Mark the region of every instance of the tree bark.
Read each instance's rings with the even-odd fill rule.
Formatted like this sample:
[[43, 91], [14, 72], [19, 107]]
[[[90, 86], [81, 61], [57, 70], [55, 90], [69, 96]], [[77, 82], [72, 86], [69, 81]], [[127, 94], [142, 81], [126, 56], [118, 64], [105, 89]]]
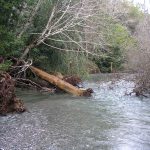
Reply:
[[24, 59], [27, 54], [29, 53], [30, 49], [34, 48], [35, 46], [36, 48], [36, 43], [32, 42], [34, 43], [32, 43], [25, 48], [23, 53], [20, 58], [23, 59]]
[[91, 94], [92, 92], [88, 90], [80, 89], [74, 86], [59, 78], [53, 75], [47, 73], [35, 67], [31, 66], [30, 65], [30, 69], [37, 75], [41, 78], [58, 87], [68, 93], [70, 93], [77, 96], [91, 96]]
[[24, 59], [31, 49], [32, 49], [40, 45], [45, 39], [45, 37], [40, 36], [39, 38], [35, 39], [32, 43], [25, 47], [25, 48], [22, 55], [21, 55], [20, 59]]

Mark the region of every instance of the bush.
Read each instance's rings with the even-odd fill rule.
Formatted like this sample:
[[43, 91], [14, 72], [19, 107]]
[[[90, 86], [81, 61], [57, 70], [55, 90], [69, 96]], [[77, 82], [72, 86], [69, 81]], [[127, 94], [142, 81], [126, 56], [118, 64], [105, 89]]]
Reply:
[[72, 52], [58, 51], [60, 50], [51, 49], [48, 47], [44, 46], [40, 46], [40, 48], [36, 49], [33, 50], [30, 54], [34, 61], [33, 61], [35, 66], [42, 68], [48, 71], [49, 72], [60, 72], [63, 74], [73, 75], [77, 75], [85, 77], [88, 75], [88, 69], [86, 66], [88, 60], [85, 56], [85, 55], [81, 53]]
[[16, 40], [16, 35], [15, 30], [16, 32], [16, 26], [18, 19], [19, 14], [20, 4], [23, 2], [20, 0], [13, 0], [9, 1], [1, 0], [0, 5], [0, 15], [1, 13], [0, 22], [0, 55], [5, 56], [9, 56], [16, 55], [16, 53], [18, 53], [20, 45], [22, 45], [22, 41], [18, 40]]
[[115, 72], [115, 71], [123, 69], [123, 63], [125, 62], [125, 58], [126, 52], [128, 49], [132, 49], [136, 42], [135, 40], [130, 34], [126, 27], [118, 23], [112, 23], [114, 24], [110, 25], [109, 34], [106, 38], [107, 44], [108, 42], [110, 46], [106, 48], [105, 52], [103, 53], [104, 55], [103, 57], [99, 57], [101, 58], [95, 60], [96, 63], [99, 67], [102, 72]]
[[7, 71], [10, 67], [12, 64], [10, 61], [5, 61], [5, 62], [0, 64], [0, 71]]
[[119, 47], [113, 47], [111, 51], [110, 52], [109, 54], [108, 52], [105, 56], [98, 59], [95, 59], [96, 64], [97, 64], [101, 71], [102, 72], [107, 72], [111, 73], [109, 72], [114, 72], [118, 70], [121, 70], [123, 68], [123, 64], [124, 60], [122, 53]]

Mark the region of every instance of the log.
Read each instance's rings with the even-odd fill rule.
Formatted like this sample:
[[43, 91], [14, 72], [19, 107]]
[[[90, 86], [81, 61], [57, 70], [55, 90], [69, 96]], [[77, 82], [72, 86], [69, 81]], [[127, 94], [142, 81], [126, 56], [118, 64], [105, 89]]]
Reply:
[[93, 90], [91, 89], [84, 90], [86, 89], [80, 89], [76, 87], [61, 79], [56, 76], [46, 73], [48, 72], [42, 71], [42, 70], [32, 66], [30, 66], [30, 69], [38, 76], [44, 80], [45, 80], [54, 85], [58, 87], [68, 93], [70, 93], [77, 96], [91, 96], [91, 93], [93, 93]]

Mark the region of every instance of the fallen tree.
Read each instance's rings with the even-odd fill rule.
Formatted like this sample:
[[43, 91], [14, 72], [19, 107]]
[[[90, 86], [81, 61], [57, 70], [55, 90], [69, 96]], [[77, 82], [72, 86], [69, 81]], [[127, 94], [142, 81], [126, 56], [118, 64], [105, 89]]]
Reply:
[[[32, 65], [32, 60], [28, 60], [26, 63], [25, 61], [14, 58], [10, 58], [10, 59], [13, 63], [13, 65], [10, 70], [9, 72], [14, 78], [17, 84], [20, 86], [30, 87], [38, 89], [42, 91], [47, 91], [53, 93], [54, 93], [55, 88], [58, 89], [60, 89], [68, 93], [70, 93], [77, 96], [91, 96], [91, 93], [93, 93], [93, 90], [91, 89], [82, 89], [77, 86], [82, 82], [80, 78], [76, 76], [64, 76], [60, 73], [56, 73], [50, 74], [37, 68], [33, 66]], [[38, 76], [39, 77], [37, 80], [33, 81], [35, 79], [30, 79], [30, 77], [27, 77], [27, 73], [29, 73], [29, 70], [34, 76]], [[47, 85], [43, 87], [44, 86], [40, 83], [46, 80], [47, 84]], [[52, 87], [48, 85], [49, 84], [53, 85], [52, 86]], [[41, 81], [38, 81], [39, 80]]]
[[[11, 58], [12, 59], [8, 59], [12, 62], [12, 64], [5, 74], [4, 72], [0, 72], [0, 114], [2, 115], [6, 115], [7, 113], [14, 112], [18, 112], [18, 113], [26, 111], [24, 104], [21, 100], [21, 99], [17, 98], [15, 94], [15, 87], [26, 88], [36, 89], [42, 92], [54, 93], [56, 90], [61, 91], [59, 90], [78, 96], [90, 96], [93, 92], [93, 90], [89, 88], [90, 89], [82, 89], [77, 86], [82, 82], [80, 78], [76, 76], [64, 76], [57, 73], [56, 75], [50, 74], [44, 71], [33, 66], [32, 65], [32, 61], [24, 62], [26, 61], [20, 61], [19, 59]], [[33, 74], [36, 78], [31, 77]], [[2, 64], [5, 60], [4, 58]]]
[[91, 93], [93, 93], [93, 90], [91, 89], [80, 89], [63, 80], [56, 76], [46, 73], [46, 72], [39, 69], [35, 67], [31, 66], [29, 68], [38, 76], [44, 80], [45, 80], [54, 85], [58, 87], [64, 91], [72, 94], [78, 96], [91, 96]]

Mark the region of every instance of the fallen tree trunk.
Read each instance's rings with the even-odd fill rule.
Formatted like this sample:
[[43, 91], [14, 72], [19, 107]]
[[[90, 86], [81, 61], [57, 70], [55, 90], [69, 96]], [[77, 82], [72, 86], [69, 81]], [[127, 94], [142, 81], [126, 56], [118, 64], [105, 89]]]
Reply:
[[66, 92], [70, 93], [77, 96], [91, 96], [91, 93], [93, 93], [93, 90], [91, 89], [83, 90], [85, 89], [80, 89], [76, 87], [61, 79], [56, 76], [49, 74], [35, 67], [31, 66], [30, 65], [30, 69], [37, 75], [44, 80], [45, 80], [54, 85], [58, 87]]

